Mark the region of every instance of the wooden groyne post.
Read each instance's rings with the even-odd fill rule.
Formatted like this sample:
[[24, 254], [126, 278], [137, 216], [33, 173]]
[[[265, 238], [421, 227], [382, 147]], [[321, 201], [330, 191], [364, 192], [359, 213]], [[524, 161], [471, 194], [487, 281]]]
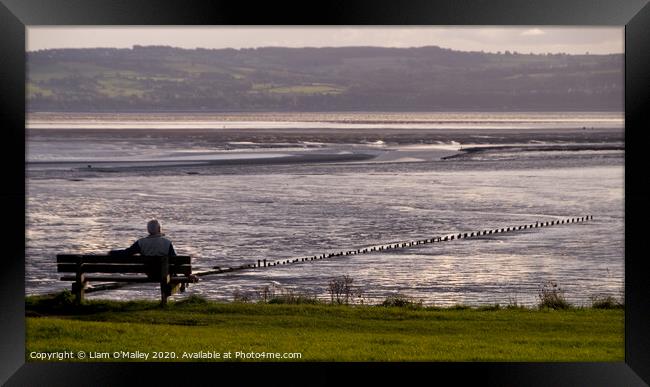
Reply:
[[553, 221], [537, 221], [534, 223], [477, 231], [456, 233], [411, 241], [393, 242], [385, 244], [364, 247], [353, 250], [344, 250], [333, 253], [325, 253], [308, 257], [296, 258], [270, 262], [265, 259], [258, 259], [256, 264], [244, 265], [237, 267], [204, 271], [195, 273], [196, 276], [200, 276], [230, 272], [253, 268], [270, 267], [295, 263], [313, 262], [313, 261], [336, 257], [387, 251], [388, 250], [418, 246], [422, 244], [435, 243], [450, 241], [457, 239], [468, 239], [496, 234], [512, 232], [559, 225], [578, 223], [593, 220], [593, 215], [584, 215], [586, 216], [552, 220]]

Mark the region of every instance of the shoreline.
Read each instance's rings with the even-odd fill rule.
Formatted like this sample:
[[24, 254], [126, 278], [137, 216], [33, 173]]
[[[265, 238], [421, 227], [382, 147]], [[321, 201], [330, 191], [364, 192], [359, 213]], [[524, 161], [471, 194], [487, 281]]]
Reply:
[[[168, 305], [183, 305], [228, 306], [238, 306], [261, 307], [279, 305], [300, 307], [333, 307], [371, 309], [396, 309], [418, 311], [484, 311], [517, 310], [535, 312], [593, 310], [625, 310], [625, 305], [612, 297], [606, 297], [595, 301], [590, 305], [579, 305], [567, 304], [561, 307], [554, 307], [535, 305], [515, 304], [502, 304], [498, 303], [475, 305], [459, 303], [445, 306], [425, 304], [412, 297], [400, 295], [387, 297], [380, 303], [337, 303], [318, 298], [310, 298], [301, 294], [291, 295], [279, 295], [266, 300], [243, 300], [224, 301], [207, 299], [201, 296], [192, 295], [187, 298], [179, 299], [169, 298]], [[122, 300], [96, 298], [88, 298], [80, 305], [76, 305], [73, 300], [74, 296], [68, 289], [62, 291], [28, 295], [25, 296], [26, 310], [27, 315], [33, 314], [32, 318], [40, 314], [44, 316], [73, 313], [84, 310], [89, 311], [96, 310], [101, 312], [108, 308], [118, 310], [122, 308], [127, 309], [131, 306], [138, 305], [148, 308], [159, 308], [164, 309], [168, 306], [161, 306], [158, 300], [146, 299]]]
[[[26, 112], [27, 121], [38, 119], [52, 119], [68, 117], [78, 119], [86, 117], [101, 118], [131, 117], [139, 121], [150, 121], [151, 117], [178, 118], [192, 117], [207, 118], [217, 118], [229, 120], [243, 120], [253, 122], [271, 118], [275, 121], [296, 121], [294, 117], [299, 117], [308, 122], [348, 122], [352, 121], [367, 122], [377, 122], [377, 117], [392, 118], [392, 122], [409, 123], [417, 123], [427, 119], [462, 115], [470, 116], [489, 115], [493, 116], [524, 115], [530, 117], [546, 117], [554, 115], [566, 115], [617, 116], [622, 119], [625, 112], [621, 110], [555, 110], [533, 111], [529, 109], [517, 110], [442, 110], [428, 111], [417, 109], [411, 111], [381, 110], [314, 111], [281, 111], [273, 110], [243, 111], [218, 111], [166, 110], [116, 111], [30, 111]], [[372, 116], [376, 118], [359, 120], [365, 116]], [[401, 116], [415, 117], [411, 119], [401, 119]]]
[[216, 130], [302, 130], [382, 130], [386, 129], [401, 130], [462, 130], [466, 128], [482, 130], [542, 130], [558, 128], [567, 129], [588, 129], [615, 128], [623, 130], [625, 126], [623, 111], [544, 111], [540, 112], [516, 111], [395, 112], [377, 111], [323, 112], [269, 112], [221, 112], [217, 113], [195, 112], [153, 112], [133, 113], [109, 112], [101, 113], [61, 112], [37, 112], [27, 113], [26, 126], [27, 130], [38, 129], [45, 130], [73, 128], [85, 130], [92, 129], [121, 130], [195, 130], [199, 129]]
[[121, 161], [109, 161], [105, 160], [93, 161], [34, 161], [26, 162], [26, 166], [48, 166], [52, 167], [61, 166], [66, 166], [69, 168], [75, 168], [80, 171], [101, 172], [114, 172], [131, 170], [150, 169], [155, 169], [163, 167], [171, 167], [176, 168], [202, 166], [253, 165], [287, 164], [329, 163], [338, 162], [348, 162], [369, 160], [376, 157], [376, 155], [361, 153], [356, 154], [297, 154], [275, 157], [261, 157], [221, 159], [189, 160], [185, 161], [181, 160]]

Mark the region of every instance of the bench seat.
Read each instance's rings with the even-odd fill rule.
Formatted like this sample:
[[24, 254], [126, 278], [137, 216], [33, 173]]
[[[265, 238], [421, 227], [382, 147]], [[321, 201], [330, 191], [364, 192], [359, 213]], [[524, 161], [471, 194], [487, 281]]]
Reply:
[[[85, 277], [86, 281], [101, 282], [133, 282], [135, 283], [140, 282], [142, 283], [155, 282], [150, 279], [146, 277], [138, 276], [101, 276], [87, 275]], [[170, 277], [170, 283], [191, 283], [196, 282], [189, 277]], [[61, 277], [60, 280], [65, 281], [76, 281], [76, 275], [67, 275]]]

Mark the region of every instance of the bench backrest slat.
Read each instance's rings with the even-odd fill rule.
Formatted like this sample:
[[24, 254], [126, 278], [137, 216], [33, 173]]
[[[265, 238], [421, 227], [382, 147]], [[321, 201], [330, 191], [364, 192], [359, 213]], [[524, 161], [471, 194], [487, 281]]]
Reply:
[[[57, 272], [78, 273], [144, 273], [156, 275], [160, 275], [161, 269], [160, 263], [161, 257], [129, 256], [131, 257], [106, 255], [81, 255], [61, 254], [57, 256]], [[173, 256], [168, 258], [170, 262], [168, 270], [168, 274], [175, 275], [182, 274], [189, 275], [192, 273], [191, 262], [191, 256]]]
[[[88, 255], [66, 254], [59, 254], [57, 257], [57, 263], [108, 263], [115, 264], [119, 263], [136, 264], [148, 264], [159, 261], [160, 257], [140, 256], [124, 256], [102, 255]], [[169, 264], [191, 264], [191, 256], [169, 256]]]
[[145, 273], [153, 269], [150, 265], [138, 264], [88, 264], [84, 263], [80, 265], [71, 263], [61, 263], [57, 265], [57, 272], [77, 272], [78, 270], [83, 273], [96, 273], [100, 272], [105, 273]]

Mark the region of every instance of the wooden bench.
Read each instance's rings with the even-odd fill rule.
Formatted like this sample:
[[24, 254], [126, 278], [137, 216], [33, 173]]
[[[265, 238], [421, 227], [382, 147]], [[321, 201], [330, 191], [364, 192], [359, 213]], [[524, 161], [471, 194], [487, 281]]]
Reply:
[[87, 255], [59, 254], [57, 258], [57, 272], [62, 273], [75, 273], [61, 277], [62, 281], [73, 281], [72, 290], [76, 297], [77, 304], [83, 302], [85, 290], [88, 283], [92, 281], [111, 282], [159, 283], [161, 292], [161, 304], [166, 304], [167, 298], [178, 291], [182, 284], [196, 282], [196, 277], [192, 275], [191, 256], [151, 257], [139, 256]]

